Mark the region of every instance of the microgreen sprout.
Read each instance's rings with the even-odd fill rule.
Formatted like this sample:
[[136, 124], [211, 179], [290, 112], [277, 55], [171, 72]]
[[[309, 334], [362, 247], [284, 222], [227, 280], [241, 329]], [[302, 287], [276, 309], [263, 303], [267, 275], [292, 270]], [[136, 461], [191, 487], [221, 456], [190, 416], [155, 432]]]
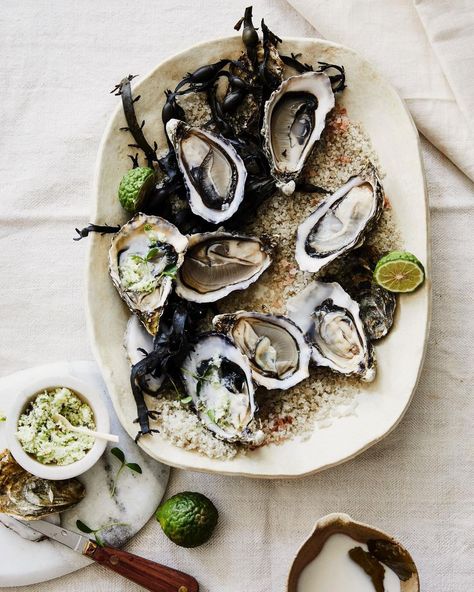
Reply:
[[118, 447], [113, 447], [110, 452], [113, 456], [118, 459], [121, 464], [116, 474], [111, 491], [111, 497], [114, 497], [118, 480], [124, 469], [127, 468], [132, 471], [137, 473], [142, 474], [142, 470], [140, 466], [136, 463], [131, 462], [127, 462], [125, 456], [124, 452]]
[[186, 396], [188, 397], [181, 398], [182, 394], [179, 390], [175, 382], [172, 378], [171, 376], [168, 376], [170, 382], [177, 396], [182, 404], [186, 405], [192, 402], [192, 397], [190, 396]]
[[76, 520], [76, 527], [82, 532], [86, 534], [92, 534], [96, 542], [99, 546], [104, 547], [105, 545], [104, 541], [102, 537], [99, 533], [110, 529], [117, 526], [126, 526], [128, 523], [120, 522], [113, 522], [98, 528], [94, 529], [90, 527], [81, 520]]

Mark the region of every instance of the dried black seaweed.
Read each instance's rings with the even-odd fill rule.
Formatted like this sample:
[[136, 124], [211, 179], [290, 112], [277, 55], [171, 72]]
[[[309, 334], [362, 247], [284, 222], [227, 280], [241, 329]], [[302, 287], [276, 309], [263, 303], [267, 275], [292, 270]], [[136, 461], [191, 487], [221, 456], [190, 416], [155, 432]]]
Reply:
[[143, 132], [143, 128], [145, 124], [144, 120], [139, 124], [137, 118], [134, 105], [140, 98], [140, 95], [134, 98], [132, 94], [131, 86], [131, 82], [136, 76], [130, 75], [121, 80], [114, 88], [111, 92], [117, 96], [121, 96], [123, 109], [128, 127], [122, 128], [125, 131], [129, 131], [135, 140], [135, 144], [129, 144], [130, 147], [135, 147], [141, 149], [144, 153], [149, 167], [153, 169], [153, 164], [157, 159], [156, 153], [157, 145], [151, 146], [146, 139]]
[[257, 67], [257, 47], [259, 43], [259, 35], [253, 23], [252, 14], [252, 6], [245, 8], [244, 16], [238, 21], [234, 27], [235, 30], [239, 31], [243, 23], [242, 36], [242, 40], [246, 48], [248, 57], [254, 69]]
[[[285, 64], [295, 70], [299, 73], [303, 73], [313, 71], [326, 73], [330, 79], [333, 92], [342, 92], [346, 86], [345, 81], [346, 79], [344, 66], [319, 61], [316, 69], [310, 64], [299, 61], [300, 54], [291, 53], [290, 56], [280, 54], [280, 57]], [[331, 73], [331, 71], [335, 71], [335, 73]]]
[[398, 544], [387, 540], [377, 539], [373, 539], [366, 542], [370, 553], [376, 558], [396, 573], [400, 580], [405, 581], [409, 580], [416, 571], [416, 567], [408, 553]]
[[147, 392], [144, 379], [147, 374], [165, 375], [175, 384], [180, 383], [181, 375], [179, 371], [181, 361], [188, 351], [189, 345], [194, 335], [194, 326], [204, 313], [205, 307], [190, 303], [177, 297], [172, 297], [166, 305], [160, 320], [158, 331], [153, 342], [153, 350], [146, 354], [144, 358], [132, 366], [130, 379], [132, 391], [136, 404], [138, 416], [136, 421], [140, 427], [136, 440], [145, 435], [158, 431], [150, 428], [149, 419], [156, 419], [157, 413], [148, 409], [144, 397]]
[[384, 583], [384, 578], [385, 570], [383, 566], [376, 558], [372, 556], [370, 552], [365, 551], [362, 547], [357, 547], [350, 549], [348, 553], [351, 560], [358, 564], [371, 579], [376, 592], [385, 592]]
[[73, 238], [74, 241], [78, 241], [82, 239], [87, 237], [91, 232], [100, 233], [102, 236], [109, 233], [114, 234], [120, 230], [120, 225], [114, 226], [92, 224], [92, 223], [87, 226], [81, 229], [75, 228], [78, 236]]

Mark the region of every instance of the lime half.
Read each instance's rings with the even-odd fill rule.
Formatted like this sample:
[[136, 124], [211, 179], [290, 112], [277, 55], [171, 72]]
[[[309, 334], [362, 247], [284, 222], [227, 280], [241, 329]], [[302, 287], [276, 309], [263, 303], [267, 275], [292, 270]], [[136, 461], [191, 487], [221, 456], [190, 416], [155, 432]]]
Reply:
[[414, 291], [424, 282], [425, 276], [423, 265], [414, 255], [408, 252], [397, 251], [393, 251], [380, 259], [375, 268], [373, 277], [376, 283], [388, 291], [392, 292], [405, 293]]

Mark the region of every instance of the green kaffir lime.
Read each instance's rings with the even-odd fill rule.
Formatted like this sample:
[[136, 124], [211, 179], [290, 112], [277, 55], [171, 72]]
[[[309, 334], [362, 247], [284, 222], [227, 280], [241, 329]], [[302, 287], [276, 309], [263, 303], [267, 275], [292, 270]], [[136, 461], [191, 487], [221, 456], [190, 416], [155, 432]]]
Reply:
[[159, 522], [165, 535], [176, 544], [183, 547], [197, 547], [209, 539], [217, 523], [218, 513], [213, 503], [204, 495], [194, 492], [184, 492], [175, 495], [159, 506], [156, 512], [156, 518]]
[[153, 185], [154, 179], [154, 170], [148, 167], [136, 167], [128, 171], [123, 177], [120, 183], [118, 191], [119, 201], [124, 209], [131, 213], [137, 212], [141, 206]]
[[393, 251], [381, 258], [376, 265], [373, 276], [376, 283], [388, 291], [404, 293], [413, 291], [421, 285], [425, 278], [424, 268], [420, 261], [412, 254], [408, 252], [398, 251]]

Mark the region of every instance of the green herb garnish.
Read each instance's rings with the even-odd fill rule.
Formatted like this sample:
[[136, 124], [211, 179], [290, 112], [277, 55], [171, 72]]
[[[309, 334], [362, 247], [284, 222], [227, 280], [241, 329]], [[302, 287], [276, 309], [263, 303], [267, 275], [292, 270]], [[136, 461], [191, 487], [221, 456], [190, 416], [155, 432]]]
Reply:
[[172, 264], [165, 267], [165, 268], [161, 274], [161, 276], [167, 276], [173, 278], [175, 277], [178, 269], [176, 265]]
[[[131, 254], [130, 257], [134, 262], [145, 265], [151, 262], [161, 253], [160, 249], [156, 247], [152, 247], [144, 257], [138, 254]], [[157, 275], [155, 279], [158, 280], [164, 277], [171, 277], [173, 280], [179, 268], [173, 263], [168, 265]]]
[[160, 248], [159, 250], [157, 247], [154, 247], [150, 248], [145, 258], [146, 261], [150, 261], [156, 257], [160, 252]]
[[103, 531], [108, 530], [116, 526], [126, 526], [129, 524], [122, 522], [113, 522], [101, 527], [94, 529], [90, 527], [81, 520], [76, 520], [76, 527], [82, 532], [86, 534], [90, 534], [94, 535], [94, 539], [99, 546], [104, 547], [105, 545], [103, 538], [98, 534]]
[[142, 470], [140, 466], [136, 463], [131, 462], [127, 462], [125, 456], [124, 452], [118, 447], [113, 447], [110, 452], [114, 456], [118, 459], [121, 464], [116, 474], [111, 491], [111, 498], [115, 495], [117, 483], [120, 476], [124, 469], [127, 468], [132, 471], [137, 473], [142, 474]]
[[211, 409], [207, 409], [207, 411], [206, 412], [211, 421], [216, 424], [216, 419], [214, 411]]

